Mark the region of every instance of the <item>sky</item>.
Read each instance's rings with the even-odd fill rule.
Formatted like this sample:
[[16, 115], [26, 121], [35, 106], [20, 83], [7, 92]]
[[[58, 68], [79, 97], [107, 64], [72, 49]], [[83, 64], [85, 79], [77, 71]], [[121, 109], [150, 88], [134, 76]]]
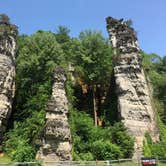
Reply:
[[144, 50], [147, 53], [155, 53], [161, 56], [166, 55], [166, 41], [165, 43], [166, 35], [166, 0], [0, 0], [0, 13], [6, 13], [10, 18], [12, 23], [16, 24], [19, 28], [19, 34], [27, 34], [29, 35], [34, 33], [38, 30], [50, 30], [56, 32], [58, 26], [61, 25], [67, 26], [71, 31], [70, 34], [73, 37], [77, 37], [81, 31], [88, 29], [97, 30], [101, 31], [105, 37], [109, 37], [106, 30], [106, 24], [105, 19], [108, 15], [118, 19], [122, 18], [127, 19], [131, 19], [138, 36], [140, 48]]

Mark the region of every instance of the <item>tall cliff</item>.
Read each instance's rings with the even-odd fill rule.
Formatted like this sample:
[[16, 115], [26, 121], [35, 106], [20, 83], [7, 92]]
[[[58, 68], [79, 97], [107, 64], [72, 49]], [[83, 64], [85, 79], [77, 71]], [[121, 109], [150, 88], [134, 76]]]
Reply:
[[130, 27], [127, 23], [122, 20], [117, 20], [110, 17], [106, 18], [107, 25], [107, 29], [109, 34], [110, 40], [114, 49], [114, 55], [115, 53], [114, 62], [114, 74], [116, 81], [116, 90], [118, 98], [118, 112], [119, 110], [121, 120], [123, 121], [129, 132], [135, 139], [135, 150], [133, 158], [137, 158], [141, 156], [142, 152], [144, 136], [147, 131], [151, 134], [152, 138], [154, 141], [158, 140], [159, 135], [158, 132], [155, 119], [155, 114], [151, 102], [149, 90], [141, 63], [141, 59], [140, 50], [137, 39], [134, 29]]
[[69, 112], [68, 107], [68, 101], [66, 96], [65, 87], [66, 78], [64, 70], [60, 68], [59, 68], [55, 70], [54, 77], [54, 82], [52, 88], [52, 94], [51, 99], [48, 104], [46, 111], [46, 124], [44, 133], [43, 144], [40, 150], [37, 154], [38, 158], [42, 159], [45, 161], [56, 161], [63, 160], [61, 161], [67, 160], [71, 160], [71, 135], [68, 120], [68, 116]]
[[[15, 26], [5, 22], [0, 22], [0, 147], [2, 144], [3, 136], [6, 129], [11, 112], [12, 108], [12, 102], [15, 92], [15, 61], [16, 47], [16, 43], [17, 29]], [[1, 146], [0, 149], [1, 151]]]

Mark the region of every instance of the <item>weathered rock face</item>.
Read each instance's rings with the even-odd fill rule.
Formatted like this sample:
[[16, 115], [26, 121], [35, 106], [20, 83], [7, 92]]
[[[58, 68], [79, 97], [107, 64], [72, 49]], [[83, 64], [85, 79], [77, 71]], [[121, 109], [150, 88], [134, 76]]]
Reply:
[[[16, 45], [16, 41], [17, 29], [13, 25], [2, 23], [0, 23], [0, 146], [2, 143], [3, 136], [7, 126], [8, 120], [10, 116], [12, 108], [12, 101], [14, 96], [15, 90], [15, 63]], [[1, 147], [0, 149], [1, 151]]]
[[142, 155], [142, 151], [144, 136], [147, 131], [149, 131], [154, 141], [157, 141], [159, 136], [158, 131], [156, 126], [155, 115], [151, 103], [150, 95], [143, 70], [141, 64], [141, 56], [139, 52], [140, 51], [137, 40], [136, 34], [133, 28], [129, 27], [126, 22], [125, 22], [108, 17], [106, 20], [107, 22], [107, 28], [109, 35], [113, 48], [115, 48], [114, 71], [116, 82], [118, 101], [118, 109], [121, 118], [128, 130], [131, 135], [135, 137], [135, 152], [133, 158], [137, 158]]
[[54, 81], [52, 89], [52, 96], [50, 102], [49, 100], [48, 106], [46, 112], [46, 124], [44, 133], [43, 144], [37, 156], [38, 159], [42, 159], [46, 161], [50, 161], [51, 160], [55, 161], [62, 160], [71, 160], [71, 147], [72, 149], [71, 142], [71, 135], [68, 120], [68, 113], [69, 115], [68, 108], [68, 101], [66, 95], [65, 89], [65, 85], [66, 77], [64, 72], [63, 69], [59, 68], [55, 71], [54, 76]]

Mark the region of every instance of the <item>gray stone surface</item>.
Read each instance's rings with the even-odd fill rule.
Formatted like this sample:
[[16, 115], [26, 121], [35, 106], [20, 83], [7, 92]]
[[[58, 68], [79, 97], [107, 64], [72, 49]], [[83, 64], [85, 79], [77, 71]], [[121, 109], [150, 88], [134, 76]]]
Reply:
[[[4, 133], [5, 132], [12, 109], [12, 102], [15, 92], [15, 64], [16, 44], [16, 40], [17, 30], [12, 28], [12, 25], [9, 24], [9, 25], [1, 23], [0, 24], [0, 151]], [[9, 30], [7, 31], [6, 32], [6, 27]]]
[[106, 18], [107, 24], [107, 28], [109, 35], [110, 41], [114, 49], [114, 55], [115, 53], [114, 62], [114, 73], [116, 81], [116, 90], [118, 98], [118, 109], [120, 113], [120, 116], [124, 124], [127, 128], [129, 132], [135, 139], [135, 152], [133, 158], [140, 158], [142, 154], [143, 143], [145, 132], [149, 131], [152, 137], [153, 141], [157, 141], [159, 138], [159, 134], [158, 129], [156, 123], [155, 114], [151, 102], [151, 98], [149, 90], [143, 70], [141, 64], [141, 57], [140, 52], [139, 54], [140, 49], [138, 45], [136, 34], [133, 28], [129, 27], [126, 22], [120, 21], [110, 17]]
[[68, 101], [66, 95], [65, 88], [65, 84], [66, 78], [64, 70], [60, 68], [59, 68], [55, 70], [54, 77], [54, 82], [52, 88], [52, 95], [47, 107], [46, 112], [46, 125], [45, 127], [43, 141], [42, 146], [37, 154], [36, 159], [41, 159], [45, 161], [48, 161], [71, 160], [71, 151], [72, 147], [71, 142], [71, 136], [70, 129], [68, 121]]

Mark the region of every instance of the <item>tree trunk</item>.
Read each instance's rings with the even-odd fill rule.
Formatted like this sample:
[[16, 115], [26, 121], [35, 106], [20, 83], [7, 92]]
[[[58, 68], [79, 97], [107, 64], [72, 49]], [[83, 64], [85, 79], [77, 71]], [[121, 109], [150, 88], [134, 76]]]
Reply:
[[97, 106], [96, 93], [96, 87], [94, 84], [93, 88], [92, 93], [93, 91], [93, 105], [94, 119], [94, 124], [96, 128], [97, 126]]

